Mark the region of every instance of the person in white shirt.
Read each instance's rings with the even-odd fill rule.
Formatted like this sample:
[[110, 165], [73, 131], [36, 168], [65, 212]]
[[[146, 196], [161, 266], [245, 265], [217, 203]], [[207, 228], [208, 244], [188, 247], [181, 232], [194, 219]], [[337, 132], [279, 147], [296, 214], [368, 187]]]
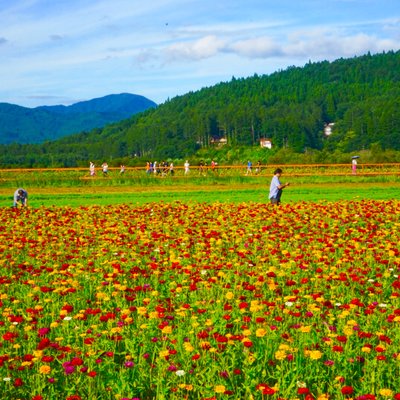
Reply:
[[274, 175], [273, 177], [270, 185], [270, 189], [269, 198], [272, 204], [277, 205], [281, 204], [280, 203], [281, 196], [283, 189], [290, 185], [287, 183], [283, 184], [280, 182], [280, 178], [282, 174], [282, 169], [278, 168], [274, 171]]
[[186, 176], [189, 172], [189, 167], [190, 165], [187, 159], [186, 162], [184, 164], [184, 173]]

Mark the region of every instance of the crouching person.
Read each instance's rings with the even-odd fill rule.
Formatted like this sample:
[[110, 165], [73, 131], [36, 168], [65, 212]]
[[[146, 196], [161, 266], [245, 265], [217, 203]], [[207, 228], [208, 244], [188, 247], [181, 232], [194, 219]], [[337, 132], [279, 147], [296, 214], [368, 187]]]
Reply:
[[13, 206], [16, 207], [20, 206], [21, 207], [26, 207], [28, 204], [28, 192], [24, 189], [20, 188], [16, 190], [14, 194], [14, 199]]

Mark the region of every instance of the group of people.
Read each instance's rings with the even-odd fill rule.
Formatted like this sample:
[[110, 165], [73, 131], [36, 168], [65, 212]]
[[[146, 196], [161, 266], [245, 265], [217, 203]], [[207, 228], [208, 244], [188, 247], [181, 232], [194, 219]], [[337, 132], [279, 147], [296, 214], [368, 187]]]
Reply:
[[[106, 161], [101, 166], [103, 176], [108, 176], [109, 168], [109, 167]], [[89, 169], [90, 176], [94, 177], [96, 174], [96, 168], [94, 163], [92, 162], [90, 162]], [[120, 167], [120, 175], [122, 175], [125, 173], [126, 169], [125, 165], [122, 164]]]
[[[248, 159], [246, 171], [246, 175], [251, 175], [253, 172], [253, 163], [249, 160]], [[261, 173], [261, 162], [259, 161], [256, 163], [255, 172], [257, 174]]]
[[[289, 183], [281, 183], [280, 179], [283, 172], [281, 168], [277, 168], [274, 172], [274, 174], [270, 184], [269, 197], [270, 202], [275, 205], [280, 205], [283, 189], [289, 186]], [[160, 163], [147, 161], [146, 166], [146, 172], [149, 174], [153, 173], [156, 174], [160, 174], [164, 176], [168, 174], [174, 175], [174, 167], [173, 163], [162, 162]], [[23, 207], [27, 206], [28, 202], [28, 194], [26, 190], [22, 188], [18, 188], [15, 192], [13, 206], [16, 207], [20, 206]], [[354, 156], [352, 159], [352, 168], [353, 174], [356, 174], [357, 164], [357, 158], [360, 156]], [[91, 176], [96, 176], [95, 163], [90, 162], [89, 170]], [[103, 176], [108, 176], [108, 165], [105, 161], [102, 165], [102, 170]], [[187, 159], [184, 165], [184, 174], [186, 175], [190, 173], [190, 165]], [[199, 165], [199, 172], [203, 173], [208, 166], [202, 160]], [[248, 161], [246, 175], [251, 174], [253, 167], [251, 161]], [[125, 165], [120, 165], [120, 175], [124, 174], [126, 169]], [[256, 173], [261, 172], [261, 165], [259, 161], [256, 166]], [[215, 171], [217, 164], [213, 159], [211, 165], [211, 169]]]
[[147, 161], [146, 166], [146, 173], [149, 174], [155, 173], [153, 174], [159, 175], [166, 176], [167, 174], [174, 175], [174, 166], [173, 162], [169, 163], [165, 161], [163, 161], [159, 163], [156, 161], [153, 162]]
[[[282, 173], [282, 169], [278, 168], [274, 171], [274, 175], [272, 179], [270, 184], [269, 199], [271, 203], [275, 205], [279, 205], [281, 201], [281, 197], [283, 189], [290, 185], [287, 183], [282, 184], [280, 180]], [[24, 188], [19, 188], [14, 192], [14, 196], [13, 207], [26, 207], [28, 204], [28, 193]], [[167, 171], [173, 174], [173, 166], [172, 162], [168, 168], [167, 164]], [[185, 173], [189, 171], [189, 165], [187, 161], [185, 164]], [[108, 165], [107, 167], [106, 174], [108, 171]], [[104, 168], [103, 171], [104, 174]]]

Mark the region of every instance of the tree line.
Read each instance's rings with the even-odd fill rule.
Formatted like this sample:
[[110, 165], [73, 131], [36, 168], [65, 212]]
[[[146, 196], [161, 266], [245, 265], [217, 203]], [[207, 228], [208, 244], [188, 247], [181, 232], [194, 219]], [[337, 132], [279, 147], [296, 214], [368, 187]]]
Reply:
[[[267, 75], [256, 75], [246, 78], [233, 78], [228, 82], [224, 82], [168, 100], [156, 108], [145, 111], [119, 123], [36, 145], [24, 145], [14, 144], [0, 146], [0, 166], [73, 166], [86, 165], [89, 160], [115, 162], [133, 163], [148, 159], [180, 159], [191, 157], [212, 147], [212, 142], [225, 137], [231, 149], [237, 146], [258, 147], [260, 138], [269, 138], [275, 150], [288, 149], [292, 152], [302, 154], [317, 152], [324, 154], [343, 154], [370, 149], [373, 145], [383, 151], [400, 149], [400, 52], [389, 52], [338, 60], [309, 63], [302, 67], [292, 67]], [[324, 129], [327, 124], [333, 124], [332, 135], [326, 136]]]

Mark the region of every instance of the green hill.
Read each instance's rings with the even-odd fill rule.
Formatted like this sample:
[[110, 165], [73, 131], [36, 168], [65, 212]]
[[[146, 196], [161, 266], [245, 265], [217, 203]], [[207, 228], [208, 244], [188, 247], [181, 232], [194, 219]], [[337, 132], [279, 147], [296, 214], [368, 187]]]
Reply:
[[[292, 67], [267, 75], [238, 78], [171, 99], [154, 109], [148, 110], [124, 121], [41, 145], [11, 146], [2, 149], [0, 161], [3, 165], [47, 165], [51, 162], [57, 165], [86, 165], [88, 160], [122, 160], [133, 163], [133, 157], [157, 159], [191, 157], [201, 148], [211, 147], [213, 140], [223, 137], [227, 139], [229, 147], [246, 146], [259, 146], [259, 138], [270, 138], [275, 150], [284, 147], [294, 152], [307, 152], [311, 150], [350, 152], [369, 148], [373, 144], [384, 149], [400, 150], [400, 51], [379, 54], [307, 64], [303, 67]], [[325, 125], [334, 123], [331, 136], [325, 136], [324, 129]]]
[[47, 140], [54, 140], [67, 135], [105, 126], [110, 123], [126, 119], [137, 113], [156, 106], [154, 102], [142, 96], [125, 93], [121, 93], [76, 103], [70, 106], [44, 106], [33, 108], [28, 108], [6, 103], [0, 103], [0, 143], [6, 144], [11, 143], [40, 143]]

